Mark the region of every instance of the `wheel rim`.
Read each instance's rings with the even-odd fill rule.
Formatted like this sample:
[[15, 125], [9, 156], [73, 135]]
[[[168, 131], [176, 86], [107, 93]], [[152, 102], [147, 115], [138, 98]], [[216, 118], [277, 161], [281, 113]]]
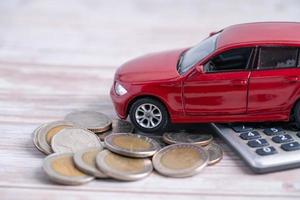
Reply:
[[141, 104], [136, 110], [135, 114], [135, 118], [138, 124], [143, 127], [146, 128], [154, 128], [158, 126], [161, 123], [162, 119], [162, 115], [161, 111], [156, 105], [149, 103], [144, 103], [146, 104]]

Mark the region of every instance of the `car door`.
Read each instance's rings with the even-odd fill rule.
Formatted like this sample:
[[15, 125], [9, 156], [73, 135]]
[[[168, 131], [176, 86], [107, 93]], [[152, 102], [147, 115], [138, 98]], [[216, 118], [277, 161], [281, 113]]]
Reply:
[[229, 50], [218, 55], [209, 60], [203, 67], [203, 72], [199, 72], [196, 70], [184, 81], [183, 86], [184, 107], [187, 115], [209, 115], [224, 114], [228, 115], [246, 113], [248, 81], [251, 71], [251, 60], [253, 48], [248, 47], [246, 48], [241, 48]]
[[297, 62], [299, 55], [299, 50], [297, 47], [271, 46], [267, 46], [259, 48], [256, 67], [253, 70], [250, 78], [249, 87], [248, 114], [255, 113], [286, 112], [287, 112], [291, 105], [295, 100], [297, 93], [300, 87], [300, 73], [299, 62]]

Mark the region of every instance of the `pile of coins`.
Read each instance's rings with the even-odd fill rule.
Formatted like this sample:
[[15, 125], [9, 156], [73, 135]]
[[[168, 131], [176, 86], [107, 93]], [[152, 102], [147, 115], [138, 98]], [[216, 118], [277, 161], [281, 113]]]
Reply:
[[205, 166], [214, 164], [221, 160], [223, 155], [222, 149], [216, 143], [212, 142], [213, 138], [211, 134], [200, 134], [184, 132], [168, 133], [164, 133], [162, 138], [148, 136], [134, 133], [134, 128], [130, 122], [117, 119], [112, 120], [103, 113], [87, 111], [69, 113], [64, 120], [43, 124], [36, 129], [33, 134], [33, 141], [38, 150], [49, 156], [44, 159], [43, 169], [51, 180], [57, 183], [68, 185], [77, 185], [86, 183], [96, 178], [100, 179], [109, 178], [125, 181], [132, 181], [144, 178], [151, 174], [154, 169], [161, 175], [172, 177], [185, 177], [192, 176], [199, 173]]

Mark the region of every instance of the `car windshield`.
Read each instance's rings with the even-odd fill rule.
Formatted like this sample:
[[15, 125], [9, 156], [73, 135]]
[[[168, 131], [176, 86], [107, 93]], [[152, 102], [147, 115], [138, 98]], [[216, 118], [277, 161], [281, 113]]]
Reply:
[[203, 59], [210, 54], [215, 50], [217, 37], [219, 36], [219, 33], [209, 37], [202, 41], [197, 45], [191, 48], [182, 54], [179, 61], [178, 66], [178, 70], [180, 74], [184, 74], [186, 72], [198, 62]]

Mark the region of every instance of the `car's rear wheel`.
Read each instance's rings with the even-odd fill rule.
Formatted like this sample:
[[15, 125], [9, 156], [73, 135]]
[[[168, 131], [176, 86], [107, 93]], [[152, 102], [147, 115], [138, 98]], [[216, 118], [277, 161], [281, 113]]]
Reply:
[[138, 130], [148, 133], [163, 132], [165, 131], [168, 125], [169, 121], [168, 113], [164, 105], [160, 102], [152, 98], [145, 98], [139, 99], [133, 103], [130, 109], [129, 113], [131, 121]]
[[300, 101], [298, 101], [295, 106], [293, 112], [292, 121], [294, 121], [296, 126], [298, 127], [296, 128], [300, 128]]

